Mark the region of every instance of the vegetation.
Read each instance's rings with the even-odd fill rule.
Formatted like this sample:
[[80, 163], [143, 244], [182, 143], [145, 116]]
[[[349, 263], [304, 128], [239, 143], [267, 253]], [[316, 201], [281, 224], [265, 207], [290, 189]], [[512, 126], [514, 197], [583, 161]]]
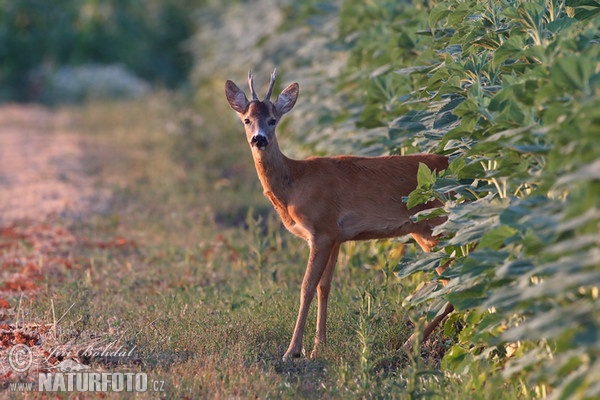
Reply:
[[[446, 274], [452, 283], [411, 303], [429, 302], [434, 310], [441, 306], [440, 298], [452, 302], [459, 311], [446, 324], [445, 333], [458, 333], [457, 341], [443, 359], [443, 367], [461, 373], [479, 371], [483, 364], [489, 367], [486, 373], [473, 375], [463, 383], [477, 392], [485, 388], [492, 374], [501, 369], [504, 380], [521, 383], [521, 396], [590, 397], [600, 396], [596, 382], [600, 358], [596, 346], [600, 323], [600, 312], [597, 299], [600, 261], [598, 254], [600, 147], [597, 142], [600, 125], [598, 96], [600, 89], [599, 4], [595, 2], [543, 1], [530, 2], [468, 1], [433, 2], [414, 6], [382, 2], [362, 8], [348, 5], [342, 12], [342, 33], [356, 36], [343, 85], [364, 88], [345, 107], [358, 125], [367, 128], [383, 127], [385, 134], [375, 140], [369, 135], [360, 143], [395, 153], [432, 150], [452, 156], [450, 170], [438, 177], [420, 170], [419, 188], [408, 197], [408, 204], [417, 204], [434, 197], [446, 200], [446, 208], [417, 218], [446, 214], [449, 220], [436, 231], [448, 235], [434, 254], [403, 260], [396, 269], [401, 278], [419, 271], [427, 271], [449, 259], [455, 260]], [[457, 321], [463, 329], [456, 332]]]
[[[86, 360], [95, 369], [146, 371], [151, 379], [165, 382], [165, 397], [474, 398], [600, 398], [598, 337], [600, 330], [598, 229], [600, 225], [600, 113], [600, 5], [592, 0], [398, 2], [393, 0], [329, 3], [308, 0], [278, 7], [261, 0], [249, 9], [242, 3], [205, 5], [192, 46], [196, 63], [193, 71], [199, 87], [194, 100], [159, 92], [143, 100], [115, 103], [93, 103], [65, 110], [88, 152], [87, 166], [102, 186], [110, 186], [115, 194], [110, 212], [84, 221], [53, 221], [81, 239], [69, 244], [69, 262], [52, 270], [56, 280], [35, 275], [37, 294], [27, 302], [9, 298], [18, 323], [59, 321], [54, 343], [79, 349], [87, 347], [91, 333], [102, 346], [115, 340], [136, 352], [120, 366], [102, 356]], [[419, 186], [407, 200], [411, 205], [436, 197], [446, 201], [445, 208], [418, 215], [418, 219], [445, 214], [449, 220], [438, 229], [446, 235], [435, 252], [424, 254], [403, 240], [345, 244], [331, 294], [329, 345], [317, 360], [280, 361], [292, 331], [307, 249], [283, 229], [260, 190], [241, 128], [223, 98], [223, 79], [242, 80], [249, 66], [266, 78], [275, 63], [282, 75], [278, 85], [300, 80], [302, 97], [282, 127], [280, 142], [285, 154], [405, 154], [424, 150], [451, 156], [450, 169], [438, 176], [423, 168], [419, 172]], [[400, 345], [449, 301], [457, 308], [421, 351], [405, 352]], [[18, 225], [2, 232], [0, 249], [17, 249], [44, 268], [56, 262], [56, 253], [39, 253]], [[450, 285], [421, 285], [430, 278], [435, 282], [434, 267], [451, 259], [453, 264], [445, 272]], [[313, 339], [315, 313], [308, 320], [306, 344]], [[249, 28], [260, 17], [264, 23], [260, 32]], [[68, 245], [56, 239], [57, 255]]]
[[186, 81], [193, 60], [182, 43], [194, 33], [193, 8], [203, 4], [203, 0], [153, 0], [149, 1], [87, 0], [59, 0], [51, 2], [40, 0], [1, 0], [0, 5], [0, 41], [3, 45], [0, 49], [0, 100], [61, 102], [60, 94], [52, 93], [52, 75], [63, 67], [71, 67], [92, 64], [120, 64], [145, 81], [175, 87]]

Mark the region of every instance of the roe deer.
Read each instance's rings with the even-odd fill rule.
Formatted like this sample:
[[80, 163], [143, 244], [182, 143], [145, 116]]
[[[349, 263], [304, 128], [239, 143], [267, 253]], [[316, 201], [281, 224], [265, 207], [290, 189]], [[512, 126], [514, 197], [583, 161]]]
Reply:
[[[435, 200], [408, 210], [403, 198], [416, 188], [419, 164], [424, 162], [431, 170], [440, 171], [448, 167], [448, 157], [431, 154], [418, 154], [402, 156], [360, 157], [353, 156], [313, 157], [303, 160], [296, 160], [286, 157], [279, 149], [275, 129], [281, 117], [292, 109], [298, 97], [299, 85], [293, 82], [283, 90], [274, 102], [269, 99], [277, 76], [273, 71], [265, 100], [260, 101], [254, 89], [252, 74], [247, 75], [252, 99], [248, 100], [244, 92], [229, 79], [225, 86], [226, 98], [243, 123], [258, 175], [266, 196], [273, 204], [286, 228], [292, 233], [306, 240], [310, 248], [309, 260], [301, 287], [300, 307], [290, 345], [284, 355], [284, 360], [301, 355], [303, 335], [310, 304], [316, 292], [318, 296], [318, 317], [314, 350], [310, 357], [315, 355], [319, 345], [326, 342], [327, 305], [333, 273], [341, 243], [347, 241], [397, 237], [410, 234], [425, 252], [429, 252], [438, 242], [431, 229], [444, 221], [444, 216], [413, 223], [410, 217], [421, 210], [442, 206], [441, 202]], [[445, 265], [438, 268], [438, 274], [444, 270]]]

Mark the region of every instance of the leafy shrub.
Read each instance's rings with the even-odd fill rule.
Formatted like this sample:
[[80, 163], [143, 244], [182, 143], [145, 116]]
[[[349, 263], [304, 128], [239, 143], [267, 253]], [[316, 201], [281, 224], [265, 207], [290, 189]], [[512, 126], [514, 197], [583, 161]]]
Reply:
[[[450, 258], [454, 265], [446, 273], [452, 282], [420, 302], [442, 297], [452, 302], [459, 311], [445, 328], [450, 331], [458, 318], [466, 327], [444, 361], [446, 367], [462, 373], [474, 369], [475, 364], [490, 364], [490, 374], [501, 367], [505, 379], [523, 382], [523, 396], [542, 396], [550, 392], [557, 398], [600, 396], [597, 380], [600, 358], [597, 338], [600, 333], [600, 306], [598, 300], [600, 261], [598, 230], [600, 226], [600, 145], [597, 138], [600, 131], [600, 66], [599, 4], [595, 2], [538, 0], [534, 2], [488, 1], [458, 1], [405, 4], [385, 1], [357, 6], [347, 1], [342, 20], [342, 33], [354, 41], [342, 87], [355, 88], [346, 108], [348, 117], [367, 130], [354, 143], [388, 152], [434, 151], [452, 155], [450, 170], [433, 182], [421, 182], [422, 201], [434, 195], [448, 200], [444, 210], [449, 220], [436, 231], [446, 235], [437, 252], [403, 262], [397, 267], [400, 277], [431, 269]], [[475, 390], [486, 384], [475, 377], [468, 382]], [[446, 196], [451, 190], [458, 194], [454, 200]], [[368, 130], [381, 132], [375, 140]]]

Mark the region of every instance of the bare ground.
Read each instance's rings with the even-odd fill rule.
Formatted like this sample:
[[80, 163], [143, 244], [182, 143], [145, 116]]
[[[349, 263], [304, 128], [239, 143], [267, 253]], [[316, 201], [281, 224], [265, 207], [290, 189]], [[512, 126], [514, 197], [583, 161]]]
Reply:
[[[135, 245], [122, 238], [106, 241], [76, 236], [65, 225], [65, 220], [79, 219], [109, 210], [110, 191], [99, 188], [93, 175], [86, 173], [89, 156], [84, 149], [84, 144], [89, 141], [84, 134], [73, 130], [66, 112], [29, 105], [0, 105], [0, 389], [5, 389], [8, 382], [15, 380], [25, 382], [32, 381], [35, 372], [50, 370], [60, 363], [70, 361], [63, 357], [51, 357], [41, 344], [56, 343], [55, 327], [50, 323], [31, 323], [20, 308], [23, 298], [34, 297], [43, 281], [49, 277], [59, 280], [66, 270], [85, 268], [83, 261], [74, 256], [73, 249], [78, 246], [101, 248], [120, 248]], [[8, 354], [17, 345], [26, 345], [33, 356], [33, 368], [22, 373], [17, 372], [11, 364]]]
[[96, 188], [92, 177], [86, 175], [83, 161], [85, 156], [81, 144], [81, 138], [69, 130], [69, 122], [65, 113], [58, 111], [54, 112], [40, 106], [22, 105], [5, 105], [0, 108], [0, 226], [9, 224], [19, 220], [43, 221], [52, 216], [82, 217], [88, 214], [105, 210], [108, 205], [109, 194], [105, 191]]
[[77, 264], [72, 255], [71, 249], [75, 244], [98, 245], [94, 240], [75, 237], [65, 225], [65, 218], [71, 220], [85, 217], [108, 209], [110, 194], [108, 190], [97, 187], [94, 177], [86, 173], [85, 162], [87, 156], [83, 150], [84, 136], [71, 130], [67, 113], [30, 105], [0, 105], [0, 322], [11, 318], [1, 310], [11, 308], [10, 301], [22, 296], [36, 291], [39, 281], [45, 276], [58, 273]]

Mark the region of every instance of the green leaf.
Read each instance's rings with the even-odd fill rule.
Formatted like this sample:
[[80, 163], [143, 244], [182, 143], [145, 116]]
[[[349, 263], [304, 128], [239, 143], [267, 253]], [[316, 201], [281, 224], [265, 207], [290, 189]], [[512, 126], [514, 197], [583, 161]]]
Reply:
[[478, 285], [475, 285], [467, 289], [459, 291], [453, 291], [446, 294], [446, 298], [454, 305], [457, 310], [462, 310], [470, 308], [474, 308], [480, 306], [487, 297], [485, 287], [482, 283]]
[[468, 224], [463, 225], [456, 233], [454, 237], [450, 239], [447, 243], [451, 245], [466, 245], [477, 242], [486, 232], [498, 224], [498, 218], [495, 216], [487, 218], [475, 219], [471, 219]]
[[593, 0], [566, 0], [565, 5], [569, 7], [575, 8], [575, 19], [582, 21], [594, 17], [598, 14], [600, 14], [600, 2]]
[[546, 29], [553, 33], [553, 34], [557, 35], [569, 28], [572, 24], [576, 22], [576, 19], [572, 18], [561, 18], [550, 22], [546, 25]]
[[448, 215], [447, 214], [447, 212], [442, 208], [437, 208], [433, 209], [427, 209], [419, 212], [411, 216], [411, 221], [415, 223], [417, 223], [421, 221]]
[[431, 187], [435, 183], [436, 177], [435, 173], [431, 171], [427, 165], [423, 163], [419, 163], [417, 175], [418, 187]]
[[441, 99], [443, 95], [451, 94], [454, 95], [463, 91], [461, 86], [460, 77], [456, 75], [450, 77], [442, 83], [434, 97], [435, 101]]
[[458, 333], [456, 327], [460, 319], [460, 314], [458, 313], [452, 313], [447, 319], [443, 326], [444, 336], [448, 337], [452, 337], [456, 335]]
[[436, 174], [429, 169], [427, 165], [423, 163], [419, 163], [417, 175], [418, 186], [409, 195], [407, 201], [407, 208], [410, 209], [418, 205], [423, 204], [435, 199], [435, 195], [431, 189], [436, 179]]
[[600, 2], [599, 2], [595, 0], [566, 0], [565, 3], [566, 6], [575, 8], [578, 7], [588, 6], [589, 7], [600, 7]]
[[554, 338], [568, 331], [580, 326], [584, 326], [593, 322], [595, 318], [593, 312], [592, 304], [581, 304], [578, 302], [566, 307], [557, 307], [529, 319], [518, 326], [508, 330], [502, 334], [502, 339], [509, 342], [521, 340], [538, 340], [541, 338]]
[[500, 278], [516, 278], [520, 277], [533, 270], [534, 266], [530, 260], [524, 259], [518, 259], [520, 260], [507, 261], [496, 271], [496, 275]]
[[431, 271], [440, 266], [441, 262], [449, 258], [448, 255], [443, 252], [435, 252], [431, 253], [424, 253], [417, 259], [403, 259], [395, 268], [396, 275], [401, 278], [406, 277], [415, 272], [420, 271]]
[[473, 14], [474, 11], [471, 2], [462, 2], [464, 3], [459, 3], [457, 7], [448, 15], [448, 26], [456, 26], [462, 23], [465, 17]]
[[554, 83], [559, 86], [565, 89], [572, 90], [576, 88], [583, 91], [588, 88], [590, 79], [594, 72], [595, 66], [593, 61], [587, 58], [583, 58], [580, 56], [567, 56], [556, 60], [551, 72]]
[[407, 207], [409, 210], [413, 208], [418, 205], [426, 203], [433, 200], [432, 191], [428, 188], [418, 187], [410, 193], [407, 200]]
[[430, 66], [413, 66], [409, 67], [403, 68], [393, 71], [397, 74], [404, 76], [408, 76], [413, 73], [418, 72], [423, 72], [431, 70], [434, 67]]
[[434, 281], [428, 281], [430, 282], [425, 282], [419, 285], [415, 291], [408, 296], [402, 303], [403, 306], [406, 306], [411, 303], [413, 304], [417, 304], [421, 302], [425, 299], [429, 298], [429, 296], [434, 290], [438, 288], [440, 282]]
[[444, 128], [448, 129], [448, 127], [456, 123], [460, 119], [456, 116], [452, 112], [448, 111], [437, 115], [433, 125], [434, 130], [435, 129], [440, 129]]
[[591, 10], [583, 9], [577, 9], [575, 12], [575, 19], [582, 21], [593, 18], [600, 14], [600, 8], [596, 8]]
[[524, 48], [524, 42], [522, 37], [517, 35], [513, 35], [500, 46], [493, 54], [493, 59], [492, 66], [495, 68], [499, 67], [504, 62], [507, 60], [517, 60], [520, 56]]
[[447, 16], [452, 12], [445, 3], [439, 3], [435, 8], [430, 11], [429, 16], [429, 25], [432, 32], [435, 31], [435, 27], [438, 22]]
[[442, 366], [444, 369], [454, 371], [458, 373], [464, 373], [468, 371], [469, 366], [469, 362], [472, 358], [471, 353], [466, 349], [460, 345], [456, 344], [449, 349], [444, 356], [442, 360]]
[[479, 243], [479, 248], [491, 248], [489, 249], [497, 250], [504, 246], [506, 239], [513, 237], [517, 232], [517, 230], [506, 225], [502, 225], [485, 233], [481, 239]]

